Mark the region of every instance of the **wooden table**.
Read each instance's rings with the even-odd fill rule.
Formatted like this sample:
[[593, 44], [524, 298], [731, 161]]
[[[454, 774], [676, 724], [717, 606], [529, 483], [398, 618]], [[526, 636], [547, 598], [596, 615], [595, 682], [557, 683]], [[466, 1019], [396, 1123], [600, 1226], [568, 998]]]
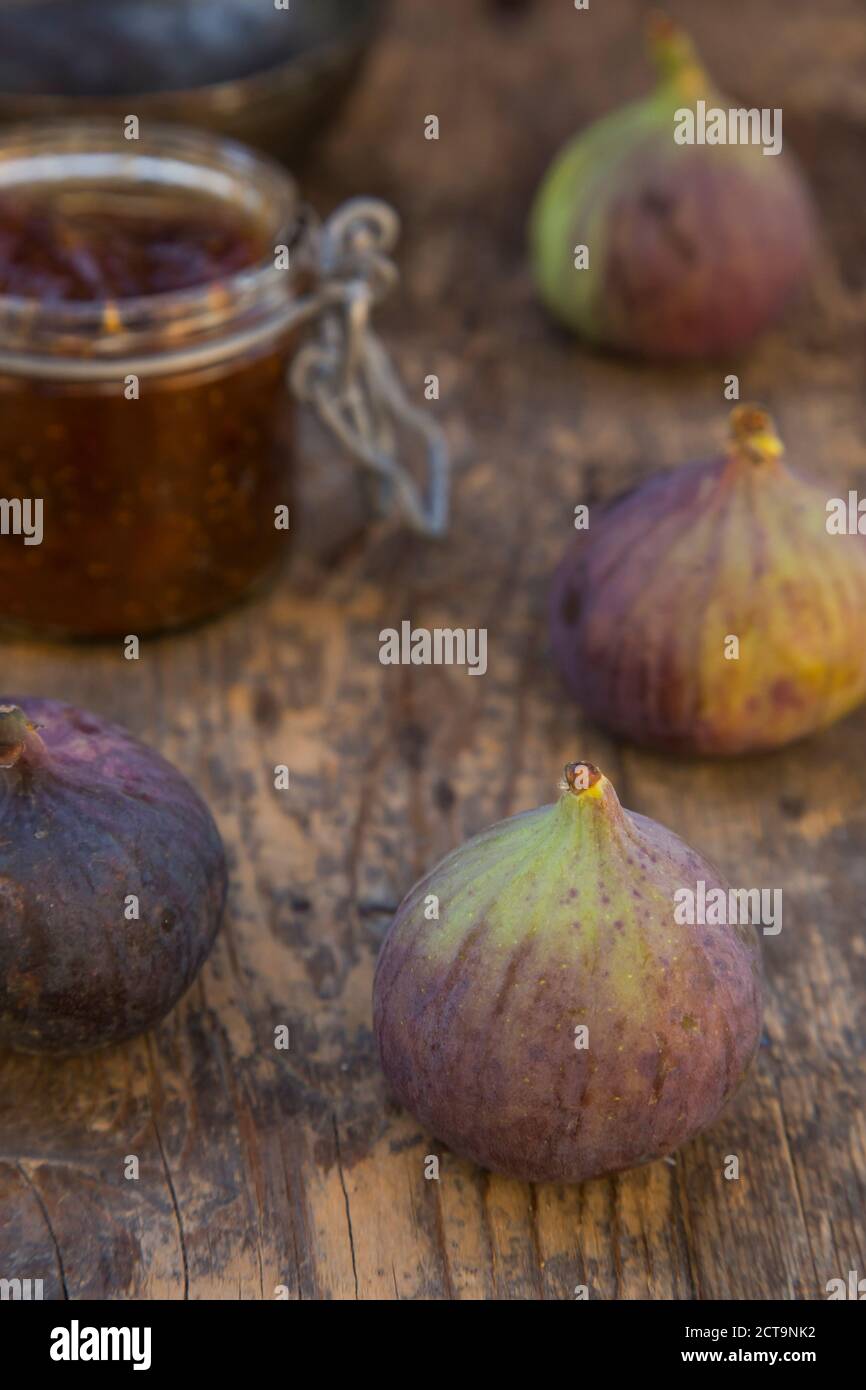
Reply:
[[[290, 1298], [571, 1298], [580, 1283], [596, 1298], [818, 1298], [828, 1279], [866, 1268], [863, 1228], [866, 1153], [863, 1058], [866, 709], [820, 737], [776, 756], [717, 765], [673, 761], [614, 744], [566, 702], [548, 659], [543, 611], [551, 565], [570, 537], [573, 505], [608, 497], [657, 466], [712, 452], [724, 435], [723, 374], [739, 371], [742, 394], [771, 406], [796, 462], [842, 489], [866, 486], [863, 319], [866, 206], [862, 182], [866, 32], [855, 1], [734, 0], [724, 8], [679, 4], [725, 87], [741, 101], [784, 108], [786, 142], [799, 149], [824, 202], [828, 260], [803, 308], [739, 363], [675, 371], [637, 367], [585, 353], [551, 327], [535, 304], [523, 254], [526, 205], [549, 155], [570, 130], [648, 83], [636, 0], [574, 13], [566, 1], [525, 6], [406, 0], [395, 11], [363, 86], [303, 182], [320, 209], [360, 191], [386, 196], [404, 212], [403, 293], [385, 319], [415, 399], [435, 371], [456, 462], [453, 532], [441, 546], [390, 533], [357, 537], [336, 452], [310, 423], [303, 428], [304, 493], [291, 574], [262, 600], [191, 634], [145, 642], [140, 662], [124, 661], [120, 647], [4, 646], [2, 686], [81, 702], [125, 723], [175, 761], [208, 796], [230, 851], [232, 879], [229, 917], [209, 963], [183, 1003], [155, 1033], [109, 1053], [66, 1061], [0, 1060], [0, 1276], [43, 1277], [46, 1297], [271, 1299], [282, 1285]], [[464, 837], [505, 814], [551, 799], [564, 761], [583, 755], [603, 766], [626, 804], [677, 829], [737, 882], [784, 889], [784, 931], [764, 939], [770, 998], [760, 1063], [728, 1113], [672, 1161], [580, 1187], [529, 1187], [481, 1172], [444, 1151], [386, 1098], [370, 1028], [373, 961], [394, 906], [419, 874]], [[481, 680], [453, 668], [382, 667], [378, 631], [401, 622], [489, 628], [489, 673]], [[441, 1154], [441, 1181], [424, 1180], [426, 1154]], [[425, 115], [440, 115], [440, 141], [423, 139]], [[274, 791], [273, 768], [289, 765], [290, 791]], [[723, 1178], [725, 1155], [740, 1155], [740, 1181]], [[125, 1156], [139, 1156], [140, 1180], [124, 1177]], [[290, 1027], [290, 1050], [273, 1047], [279, 1024]]]

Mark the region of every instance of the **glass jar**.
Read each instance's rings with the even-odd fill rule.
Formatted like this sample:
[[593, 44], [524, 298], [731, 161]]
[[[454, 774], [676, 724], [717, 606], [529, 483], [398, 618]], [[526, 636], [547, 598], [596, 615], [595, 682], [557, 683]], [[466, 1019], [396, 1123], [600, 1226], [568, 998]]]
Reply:
[[[336, 214], [339, 236], [320, 230], [301, 206], [294, 181], [281, 167], [239, 145], [203, 133], [163, 126], [130, 141], [115, 121], [23, 126], [0, 139], [0, 507], [0, 616], [7, 628], [60, 637], [105, 637], [175, 628], [212, 615], [260, 584], [280, 559], [291, 531], [291, 399], [284, 382], [293, 361], [299, 390], [310, 397], [343, 441], [380, 478], [379, 501], [415, 508], [417, 529], [441, 531], [444, 521], [442, 487], [431, 517], [390, 455], [391, 429], [366, 430], [365, 386], [383, 409], [417, 415], [404, 400], [386, 399], [396, 383], [366, 322], [367, 307], [381, 290], [369, 270], [384, 264], [374, 215]], [[435, 446], [437, 471], [445, 465], [430, 420], [415, 420]], [[305, 325], [321, 334], [296, 361]], [[42, 515], [28, 535], [15, 521]]]

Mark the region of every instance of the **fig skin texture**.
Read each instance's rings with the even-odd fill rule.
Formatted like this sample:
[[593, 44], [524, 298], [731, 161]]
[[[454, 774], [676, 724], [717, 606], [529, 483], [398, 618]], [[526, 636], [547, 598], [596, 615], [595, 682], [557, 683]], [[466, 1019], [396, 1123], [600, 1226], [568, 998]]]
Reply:
[[[458, 848], [412, 889], [401, 905], [380, 952], [374, 986], [374, 1021], [383, 1070], [399, 1101], [439, 1140], [482, 1166], [521, 1180], [578, 1182], [650, 1161], [669, 1153], [711, 1123], [739, 1085], [760, 1042], [762, 1006], [760, 951], [753, 926], [680, 926], [674, 920], [674, 892], [704, 879], [708, 889], [725, 886], [716, 870], [662, 825], [623, 809], [610, 782], [589, 764], [570, 764], [559, 802], [504, 820]], [[588, 1048], [577, 1049], [575, 1029], [588, 1027]], [[438, 920], [428, 920], [429, 894], [438, 897]]]
[[[162, 1019], [189, 986], [211, 947], [221, 919], [227, 890], [227, 869], [220, 835], [204, 802], [176, 769], [124, 729], [64, 703], [34, 698], [4, 697], [0, 699], [0, 1046], [26, 1052], [80, 1052], [128, 1039]], [[139, 899], [139, 920], [128, 920], [124, 912], [128, 895]]]
[[[726, 112], [740, 104], [714, 90], [687, 37], [667, 20], [654, 21], [650, 44], [661, 76], [655, 94], [604, 117], [571, 141], [555, 159], [536, 196], [530, 223], [531, 261], [540, 296], [553, 316], [591, 343], [652, 360], [681, 360], [724, 357], [746, 346], [776, 319], [809, 276], [817, 252], [816, 219], [809, 191], [789, 154], [764, 155], [759, 144], [683, 145], [675, 143], [675, 111], [695, 108], [699, 99]], [[589, 266], [575, 269], [575, 247], [588, 246]]]
[[[850, 712], [866, 695], [866, 536], [827, 533], [828, 489], [798, 478], [782, 461], [783, 447], [767, 414], [754, 406], [739, 406], [732, 412], [729, 445], [719, 457], [655, 476], [591, 516], [589, 529], [574, 536], [553, 582], [550, 609], [553, 656], [571, 692], [592, 718], [621, 737], [664, 750], [703, 755], [732, 755], [773, 749], [816, 731]], [[725, 658], [727, 637], [739, 639], [739, 658]]]

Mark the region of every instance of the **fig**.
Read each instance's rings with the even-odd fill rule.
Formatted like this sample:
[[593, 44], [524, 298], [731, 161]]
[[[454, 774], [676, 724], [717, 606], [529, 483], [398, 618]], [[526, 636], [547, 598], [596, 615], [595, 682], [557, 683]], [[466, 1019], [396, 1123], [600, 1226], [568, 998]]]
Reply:
[[64, 703], [45, 699], [7, 697], [0, 701], [0, 1046], [27, 1052], [79, 1052], [124, 1040], [150, 1027], [170, 1010], [192, 981], [211, 946], [222, 916], [227, 887], [226, 861], [218, 831], [205, 804], [178, 770], [119, 726]]
[[656, 475], [607, 506], [572, 541], [554, 579], [551, 598], [552, 650], [569, 689], [591, 717], [617, 735], [663, 750], [726, 756], [776, 748], [830, 724], [854, 708], [866, 693], [866, 536], [828, 532], [826, 490], [786, 468], [782, 445], [769, 414], [755, 406], [738, 406], [731, 414], [728, 447], [715, 458]]
[[374, 983], [374, 1024], [384, 1073], [398, 1100], [440, 1141], [484, 1167], [522, 1180], [578, 1182], [651, 1161], [677, 1148], [711, 1123], [741, 1083], [759, 1043], [762, 1011], [760, 952], [753, 926], [677, 926], [674, 894], [699, 884], [727, 891], [716, 870], [668, 829], [622, 807], [610, 782], [590, 763], [566, 766], [559, 802], [508, 818], [457, 848], [412, 889], [398, 910], [380, 952]]
[[[731, 353], [743, 347], [776, 318], [807, 277], [816, 249], [816, 221], [811, 196], [795, 164], [782, 152], [765, 155], [760, 143], [677, 143], [676, 133], [688, 134], [684, 119], [693, 116], [695, 137], [719, 133], [716, 122], [738, 108], [714, 89], [686, 35], [667, 20], [655, 19], [649, 39], [660, 75], [656, 92], [599, 120], [567, 144], [555, 159], [536, 196], [530, 223], [531, 262], [542, 301], [554, 316], [591, 343], [651, 359], [693, 359]], [[762, 112], [748, 110], [725, 135], [757, 135]], [[781, 137], [781, 112], [766, 112], [774, 121]]]

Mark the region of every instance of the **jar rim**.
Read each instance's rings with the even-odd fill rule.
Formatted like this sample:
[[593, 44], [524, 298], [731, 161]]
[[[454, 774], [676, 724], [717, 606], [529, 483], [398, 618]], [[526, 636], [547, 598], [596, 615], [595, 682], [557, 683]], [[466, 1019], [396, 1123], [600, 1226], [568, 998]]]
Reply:
[[[255, 211], [274, 247], [286, 245], [291, 252], [304, 244], [308, 225], [293, 176], [273, 159], [229, 138], [183, 126], [149, 122], [138, 139], [125, 139], [122, 121], [93, 117], [70, 124], [54, 119], [9, 126], [0, 137], [0, 190], [97, 175], [108, 183], [114, 177], [135, 187], [137, 173], [179, 191], [206, 192], [230, 205], [234, 196], [253, 219]], [[86, 359], [116, 366], [118, 358], [160, 351], [158, 343], [168, 337], [172, 346], [190, 348], [283, 315], [294, 290], [292, 270], [278, 268], [272, 251], [260, 260], [211, 282], [182, 289], [111, 299], [43, 303], [38, 298], [0, 293], [0, 328], [3, 338], [3, 370], [9, 370], [10, 349], [32, 362], [34, 358]]]

